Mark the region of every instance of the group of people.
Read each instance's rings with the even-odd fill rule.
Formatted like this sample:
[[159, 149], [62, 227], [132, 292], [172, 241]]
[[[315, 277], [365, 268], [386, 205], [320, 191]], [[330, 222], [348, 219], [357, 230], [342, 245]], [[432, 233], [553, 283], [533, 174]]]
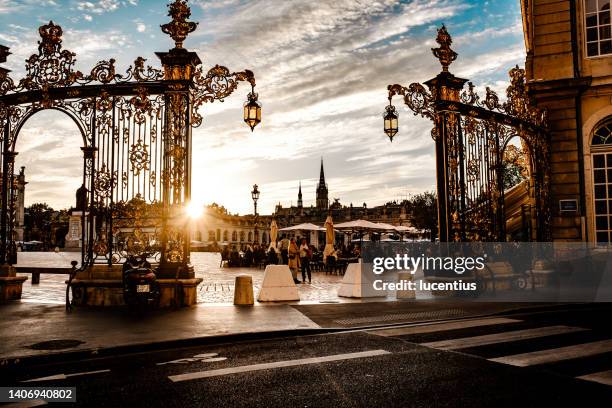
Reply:
[[[269, 246], [267, 252], [264, 246], [259, 244], [238, 246], [225, 246], [221, 252], [222, 260], [227, 260], [228, 266], [233, 267], [247, 267], [260, 265], [264, 259], [266, 264], [279, 264], [288, 265], [290, 269], [295, 283], [312, 283], [312, 271], [311, 264], [315, 261], [322, 261], [326, 263], [327, 259], [322, 259], [331, 257], [335, 260], [341, 257], [348, 258], [360, 256], [360, 247], [356, 244], [350, 247], [343, 245], [325, 256], [325, 244], [323, 243], [320, 248], [310, 245], [305, 238], [290, 238], [283, 234], [278, 244]], [[298, 278], [298, 274], [301, 270], [301, 282]]]
[[226, 245], [221, 251], [222, 260], [227, 261], [228, 267], [246, 267], [257, 266], [266, 258], [266, 254], [264, 246], [257, 244], [250, 245], [250, 244], [240, 246], [236, 245]]

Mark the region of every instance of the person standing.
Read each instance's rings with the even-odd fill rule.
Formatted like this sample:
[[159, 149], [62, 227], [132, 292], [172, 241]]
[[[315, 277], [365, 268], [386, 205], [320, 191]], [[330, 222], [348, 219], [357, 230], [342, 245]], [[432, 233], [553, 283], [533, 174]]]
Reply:
[[297, 272], [300, 266], [299, 249], [295, 241], [295, 239], [291, 239], [288, 248], [288, 265], [290, 269], [293, 276], [294, 281], [296, 284], [301, 282], [297, 278]]
[[289, 261], [288, 254], [288, 250], [290, 243], [289, 239], [284, 234], [280, 242], [280, 250], [283, 264], [288, 264], [288, 259]]
[[311, 252], [310, 248], [308, 245], [306, 239], [302, 239], [301, 244], [299, 250], [302, 278], [302, 283], [306, 283], [306, 272], [308, 275], [308, 280], [310, 284], [311, 282], [310, 256]]

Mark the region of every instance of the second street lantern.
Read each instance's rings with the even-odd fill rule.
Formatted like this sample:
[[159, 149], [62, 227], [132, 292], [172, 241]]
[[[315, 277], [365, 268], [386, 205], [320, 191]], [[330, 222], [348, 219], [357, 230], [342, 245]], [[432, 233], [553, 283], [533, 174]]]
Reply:
[[384, 131], [392, 142], [394, 136], [398, 133], [398, 115], [395, 107], [391, 103], [385, 108], [384, 123]]
[[261, 105], [258, 100], [258, 94], [254, 90], [254, 86], [252, 90], [248, 95], [248, 99], [244, 106], [244, 120], [251, 129], [253, 131], [256, 126], [261, 122]]

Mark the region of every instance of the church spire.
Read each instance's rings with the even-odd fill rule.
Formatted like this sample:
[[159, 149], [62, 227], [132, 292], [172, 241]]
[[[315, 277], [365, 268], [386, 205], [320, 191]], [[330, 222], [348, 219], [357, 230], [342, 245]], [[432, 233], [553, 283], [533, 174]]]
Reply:
[[323, 158], [321, 157], [320, 175], [320, 177], [319, 184], [324, 185], [326, 184], [325, 181], [324, 169]]
[[302, 208], [303, 206], [302, 193], [301, 184], [301, 180], [299, 183], [298, 200], [297, 204], [298, 208]]
[[324, 169], [323, 158], [321, 158], [320, 177], [319, 184], [318, 182], [316, 193], [316, 202], [317, 208], [322, 209], [327, 209], [329, 204], [328, 197], [328, 190], [327, 185], [325, 180]]

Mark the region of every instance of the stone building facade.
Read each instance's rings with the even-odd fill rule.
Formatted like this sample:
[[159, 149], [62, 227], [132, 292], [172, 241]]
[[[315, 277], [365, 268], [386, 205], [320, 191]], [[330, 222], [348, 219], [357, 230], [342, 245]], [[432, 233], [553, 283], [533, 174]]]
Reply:
[[539, 106], [548, 109], [552, 135], [551, 152], [552, 231], [554, 240], [567, 241], [591, 241], [612, 242], [612, 45], [610, 0], [521, 0], [524, 35], [527, 53], [526, 62], [526, 72], [529, 92]]

